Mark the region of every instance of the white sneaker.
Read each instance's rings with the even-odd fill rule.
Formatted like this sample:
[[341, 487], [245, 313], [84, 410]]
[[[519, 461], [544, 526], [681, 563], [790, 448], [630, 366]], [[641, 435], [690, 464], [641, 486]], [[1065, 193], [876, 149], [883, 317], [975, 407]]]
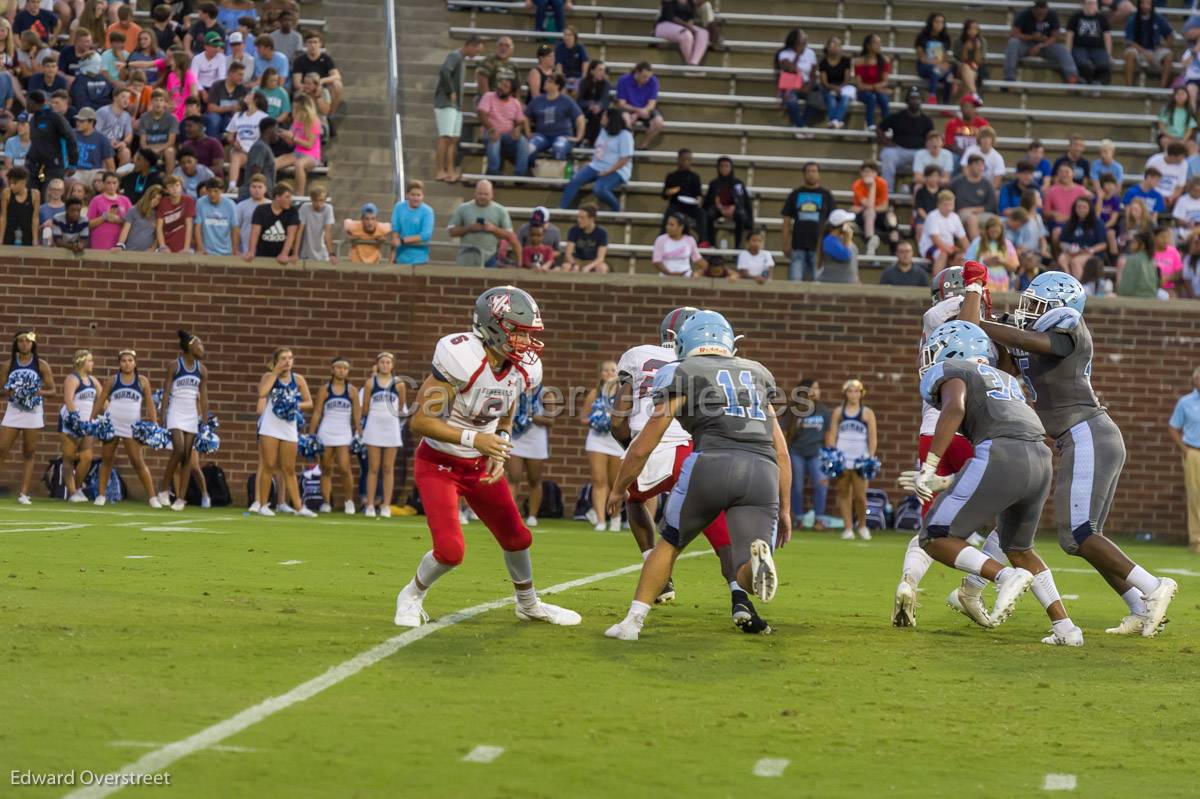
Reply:
[[1148, 614], [1142, 629], [1142, 637], [1153, 637], [1159, 632], [1167, 611], [1172, 600], [1178, 592], [1178, 584], [1174, 579], [1165, 577], [1160, 579], [1158, 587], [1145, 597]]
[[541, 621], [560, 626], [573, 626], [581, 623], [581, 616], [577, 612], [547, 603], [538, 599], [534, 605], [527, 607], [517, 604], [515, 611], [517, 618], [524, 621]]
[[185, 508], [187, 504], [185, 500], [181, 498], [177, 498], [174, 502], [170, 507], [171, 510], [176, 512], [181, 511]]
[[364, 510], [364, 514], [366, 518], [376, 518], [376, 511], [374, 507], [368, 505]]
[[872, 540], [872, 536], [869, 529], [866, 525], [862, 525], [857, 531], [858, 537], [864, 541], [868, 541]]
[[355, 515], [355, 503], [351, 500], [346, 500], [344, 504], [344, 513], [348, 515]]
[[804, 513], [800, 519], [800, 525], [802, 529], [811, 529], [814, 527], [816, 520], [816, 516], [814, 511], [810, 510]]
[[875, 255], [878, 249], [880, 242], [879, 235], [873, 235], [866, 241], [866, 253], [869, 257]]
[[841, 540], [854, 540], [855, 536], [854, 530], [846, 527], [840, 535]]
[[161, 506], [165, 507], [171, 505], [170, 495], [168, 491], [160, 491], [156, 496]]
[[379, 511], [379, 517], [384, 518], [391, 518], [392, 514], [390, 505], [384, 505]]
[[24, 494], [20, 494], [17, 500], [18, 504], [23, 505], [31, 505], [32, 503], [31, 499], [28, 495]]
[[999, 626], [1011, 615], [1019, 598], [1031, 585], [1034, 576], [1028, 571], [1018, 567], [1009, 567], [1013, 569], [1006, 579], [996, 583], [997, 595], [993, 609], [988, 618], [992, 622], [991, 626]]
[[610, 518], [607, 529], [610, 532], [620, 532], [622, 527], [621, 522], [621, 518], [619, 516]]
[[914, 587], [905, 580], [901, 580], [896, 590], [893, 609], [892, 622], [893, 627], [916, 627], [915, 611], [917, 597]]
[[525, 520], [526, 526], [532, 528], [538, 526], [538, 520], [536, 516], [530, 515]]
[[327, 514], [332, 512], [332, 506], [327, 502], [323, 502], [320, 507], [319, 512], [322, 513]]
[[260, 515], [268, 517], [272, 517], [276, 515], [275, 511], [272, 511], [268, 506], [264, 505], [259, 508], [260, 509], [256, 512]]
[[595, 525], [599, 522], [598, 516], [594, 508], [588, 508], [586, 512], [585, 517], [590, 524]]
[[259, 502], [255, 501], [247, 509], [249, 513], [258, 513], [261, 507]]
[[1082, 647], [1084, 643], [1083, 631], [1078, 626], [1074, 626], [1070, 631], [1063, 635], [1052, 632], [1041, 640], [1043, 644], [1061, 646]]
[[312, 518], [317, 517], [318, 514], [305, 506], [300, 508], [300, 509], [296, 514], [297, 516], [307, 518]]
[[593, 529], [597, 532], [604, 532], [608, 530], [607, 524], [603, 521], [598, 521], [595, 525]]
[[611, 638], [624, 641], [638, 641], [641, 628], [631, 619], [627, 617], [620, 622], [609, 627], [605, 632], [605, 636]]
[[953, 609], [969, 618], [981, 627], [988, 628], [994, 626], [988, 614], [981, 595], [972, 594], [966, 591], [961, 586], [952, 591], [947, 598], [947, 604]]
[[94, 505], [99, 506], [104, 506], [107, 500], [105, 495], [99, 495], [94, 501]]
[[1135, 614], [1131, 614], [1124, 617], [1117, 627], [1106, 628], [1105, 632], [1109, 634], [1124, 635], [1141, 635], [1146, 618]]
[[752, 580], [752, 585], [755, 595], [765, 602], [770, 602], [776, 594], [778, 579], [769, 544], [761, 539], [751, 542], [750, 553], [750, 561]]
[[423, 598], [413, 596], [402, 590], [397, 596], [394, 622], [396, 626], [415, 628], [428, 621], [429, 617], [423, 608]]
[[468, 506], [465, 511], [467, 520], [468, 522], [480, 520], [479, 516]]
[[211, 497], [208, 495], [203, 495], [201, 501], [200, 507], [203, 509], [207, 509], [211, 508]]
[[78, 503], [87, 502], [88, 500], [87, 496], [80, 490], [76, 490], [67, 500], [72, 503]]
[[297, 511], [284, 501], [277, 503], [275, 511], [279, 514], [296, 514]]
[[149, 507], [156, 509], [160, 509], [164, 507], [163, 503], [161, 501], [158, 496], [151, 496], [148, 501]]
[[461, 525], [465, 525], [469, 523], [469, 519], [466, 510], [459, 510], [459, 520]]

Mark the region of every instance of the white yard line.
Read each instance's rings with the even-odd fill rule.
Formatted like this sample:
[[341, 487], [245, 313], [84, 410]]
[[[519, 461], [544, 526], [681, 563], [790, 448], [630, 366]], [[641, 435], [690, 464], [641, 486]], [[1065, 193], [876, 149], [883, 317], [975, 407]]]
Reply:
[[284, 566], [288, 566], [299, 565], [305, 562], [301, 560], [294, 560], [279, 561], [278, 565]]
[[[267, 699], [188, 737], [163, 746], [122, 767], [116, 774], [150, 774], [166, 768], [182, 758], [211, 747], [291, 706], [305, 701], [431, 634], [496, 609], [513, 604], [515, 599], [512, 595], [459, 610], [432, 622], [397, 635], [331, 668], [314, 678], [293, 688], [285, 693]], [[539, 590], [540, 595], [551, 595], [614, 577], [641, 571], [642, 562], [608, 571], [594, 574]], [[115, 793], [125, 787], [112, 778], [65, 794], [65, 799], [98, 799]], [[708, 551], [683, 554], [680, 559], [708, 555]]]
[[150, 555], [128, 555], [124, 557], [127, 559], [148, 559], [154, 557]]
[[[165, 745], [159, 742], [131, 741], [120, 740], [109, 742], [110, 747], [127, 748], [137, 748], [156, 749]], [[209, 748], [214, 751], [236, 753], [254, 753], [260, 751], [255, 748], [227, 745], [216, 745]]]
[[504, 747], [488, 745], [478, 745], [460, 760], [464, 762], [482, 763], [485, 764], [493, 762], [505, 751]]
[[23, 521], [8, 521], [0, 522], [0, 533], [54, 533], [85, 528], [89, 525], [81, 523], [55, 522], [47, 522], [40, 524], [35, 522], [21, 520]]
[[1077, 786], [1077, 777], [1073, 774], [1063, 774], [1051, 773], [1045, 775], [1042, 790], [1049, 791], [1074, 791]]
[[1200, 577], [1200, 572], [1185, 569], [1171, 568], [1161, 568], [1156, 571], [1165, 574], [1179, 576]]
[[1074, 601], [1079, 599], [1081, 595], [1075, 594], [1062, 594], [1060, 598], [1064, 600]]
[[752, 771], [753, 775], [758, 777], [775, 778], [781, 777], [787, 767], [790, 763], [789, 759], [777, 758], [761, 758], [756, 763]]

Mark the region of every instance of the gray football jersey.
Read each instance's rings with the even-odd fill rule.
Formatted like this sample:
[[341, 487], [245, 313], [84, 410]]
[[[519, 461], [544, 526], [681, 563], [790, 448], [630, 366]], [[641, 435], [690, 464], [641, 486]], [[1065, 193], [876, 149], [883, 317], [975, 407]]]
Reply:
[[759, 363], [744, 358], [709, 355], [702, 355], [671, 363], [659, 369], [654, 380], [655, 403], [678, 396], [686, 397], [677, 414], [678, 421], [692, 437], [696, 451], [717, 450], [749, 451], [775, 459], [773, 424], [769, 406], [777, 390], [772, 374]]
[[948, 360], [934, 365], [922, 376], [920, 387], [922, 397], [936, 408], [941, 409], [940, 387], [949, 379], [958, 378], [966, 382], [965, 414], [960, 431], [975, 445], [990, 439], [1007, 438], [1030, 441], [1042, 441], [1045, 436], [1045, 431], [1036, 413], [1026, 403], [1020, 382], [1017, 378], [991, 366], [966, 360]]
[[1076, 424], [1104, 413], [1105, 409], [1100, 403], [1091, 385], [1091, 376], [1093, 357], [1093, 344], [1090, 332], [1080, 316], [1066, 309], [1060, 309], [1061, 313], [1055, 313], [1054, 319], [1043, 326], [1040, 319], [1035, 329], [1048, 327], [1042, 331], [1050, 334], [1055, 351], [1066, 354], [1046, 354], [1012, 351], [1012, 356], [1021, 373], [1034, 408], [1049, 434], [1056, 439]]

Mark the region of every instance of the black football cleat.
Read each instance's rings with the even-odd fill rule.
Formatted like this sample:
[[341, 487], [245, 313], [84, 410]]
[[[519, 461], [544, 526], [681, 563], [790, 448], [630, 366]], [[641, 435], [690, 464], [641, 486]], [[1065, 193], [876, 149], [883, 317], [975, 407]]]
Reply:
[[669, 578], [667, 582], [664, 586], [655, 600], [655, 604], [662, 604], [670, 602], [674, 600], [676, 596], [675, 588], [673, 582], [673, 578]]
[[732, 592], [732, 616], [734, 625], [747, 634], [770, 634], [772, 630], [769, 624], [759, 616], [747, 593], [743, 591]]

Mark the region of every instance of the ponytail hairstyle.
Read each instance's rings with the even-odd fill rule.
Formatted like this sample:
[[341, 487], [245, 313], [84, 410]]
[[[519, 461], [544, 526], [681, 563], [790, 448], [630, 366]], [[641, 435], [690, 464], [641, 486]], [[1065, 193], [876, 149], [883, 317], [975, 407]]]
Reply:
[[73, 367], [77, 373], [82, 364], [90, 357], [92, 357], [92, 352], [85, 348], [76, 350], [73, 356]]
[[179, 329], [177, 332], [181, 352], [186, 354], [189, 352], [191, 344], [198, 338], [185, 329]]

